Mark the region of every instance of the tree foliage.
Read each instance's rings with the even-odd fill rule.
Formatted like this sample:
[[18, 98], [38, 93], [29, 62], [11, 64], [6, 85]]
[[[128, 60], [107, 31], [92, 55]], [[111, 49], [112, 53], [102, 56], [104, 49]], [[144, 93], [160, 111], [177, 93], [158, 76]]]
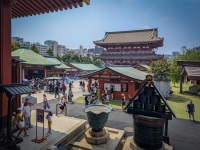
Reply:
[[175, 57], [171, 59], [167, 60], [165, 59], [152, 62], [152, 64], [150, 66], [149, 72], [154, 74], [155, 77], [159, 75], [163, 75], [169, 77], [174, 85], [175, 87], [175, 83], [176, 83], [180, 82], [181, 78], [181, 73], [182, 67], [177, 65], [177, 61], [180, 60], [199, 60], [200, 62], [200, 50], [192, 49], [187, 49], [186, 45], [185, 47], [184, 45], [182, 48], [182, 54], [178, 55]]
[[164, 60], [158, 60], [151, 63], [149, 70], [149, 72], [154, 74], [155, 77], [160, 76], [169, 77], [170, 73], [170, 64], [167, 59], [162, 59]]
[[39, 51], [35, 44], [34, 44], [29, 48], [36, 53], [40, 54], [39, 53]]
[[20, 44], [16, 42], [12, 42], [11, 46], [12, 44], [12, 51], [14, 51], [18, 49], [20, 49]]
[[53, 50], [49, 48], [48, 49], [46, 52], [49, 56], [53, 56]]
[[96, 60], [93, 61], [93, 64], [98, 67], [101, 68], [102, 68], [101, 61], [96, 59]]
[[100, 67], [101, 67], [101, 63], [100, 60], [96, 60], [92, 61], [89, 57], [78, 56], [80, 55], [75, 54], [67, 53], [69, 54], [65, 54], [65, 55], [61, 57], [61, 60], [66, 63], [74, 62], [87, 63], [92, 63], [97, 66]]

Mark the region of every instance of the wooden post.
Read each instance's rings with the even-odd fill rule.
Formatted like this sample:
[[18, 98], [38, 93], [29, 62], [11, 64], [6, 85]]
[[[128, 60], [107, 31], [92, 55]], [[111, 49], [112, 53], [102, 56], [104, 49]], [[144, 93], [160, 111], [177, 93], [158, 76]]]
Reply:
[[182, 88], [182, 84], [183, 76], [181, 74], [180, 85], [180, 93], [182, 94], [183, 93]]
[[[11, 9], [9, 3], [10, 2], [9, 0], [5, 1], [6, 0], [1, 0], [0, 3], [0, 44], [0, 84], [6, 84], [11, 83], [11, 42]], [[8, 106], [8, 99], [5, 94], [0, 94], [0, 123], [1, 121], [0, 128], [2, 124], [4, 127], [6, 123], [7, 108]]]

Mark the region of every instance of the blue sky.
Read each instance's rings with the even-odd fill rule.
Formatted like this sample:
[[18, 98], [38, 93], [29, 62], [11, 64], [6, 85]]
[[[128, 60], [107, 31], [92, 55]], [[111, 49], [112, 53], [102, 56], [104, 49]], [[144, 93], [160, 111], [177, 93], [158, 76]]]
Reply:
[[43, 44], [45, 40], [56, 40], [59, 44], [64, 45], [68, 48], [79, 48], [80, 44], [85, 48], [93, 48], [94, 46], [93, 41], [99, 40], [104, 37], [105, 32], [118, 31], [134, 30], [150, 28], [158, 28], [158, 33], [159, 37], [164, 37], [164, 46], [158, 49], [157, 53], [162, 54], [171, 54], [172, 51], [180, 51], [182, 46], [186, 46], [189, 48], [196, 46], [200, 46], [200, 0], [90, 0], [91, 2], [88, 7], [85, 3], [83, 7], [74, 8], [71, 10], [62, 11], [34, 16], [12, 19], [12, 36], [16, 36], [24, 38], [25, 41], [36, 42]]

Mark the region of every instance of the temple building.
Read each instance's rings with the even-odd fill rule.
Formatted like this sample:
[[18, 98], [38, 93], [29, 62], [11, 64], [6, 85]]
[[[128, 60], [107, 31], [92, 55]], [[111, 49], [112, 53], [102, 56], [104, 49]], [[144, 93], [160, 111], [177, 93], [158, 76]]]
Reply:
[[62, 76], [60, 77], [66, 76], [67, 72], [66, 73], [66, 69], [70, 69], [70, 67], [66, 66], [66, 65], [55, 58], [56, 57], [51, 56], [47, 56], [45, 57], [32, 51], [33, 50], [23, 49], [19, 49], [12, 52], [12, 54], [13, 57], [19, 57], [20, 60], [24, 60], [20, 62], [20, 79], [24, 79], [24, 78], [29, 80], [33, 78], [41, 78], [41, 79], [53, 76]]
[[107, 88], [108, 92], [110, 89], [112, 85], [113, 87], [114, 92], [113, 94], [113, 98], [118, 100], [122, 98], [121, 94], [125, 94], [125, 95], [128, 100], [128, 96], [130, 93], [133, 97], [136, 94], [141, 84], [145, 79], [148, 74], [148, 73], [132, 68], [134, 67], [124, 65], [122, 66], [118, 66], [114, 65], [116, 66], [109, 66], [99, 70], [86, 74], [80, 75], [81, 78], [87, 78], [88, 80], [88, 90], [89, 92], [92, 82], [92, 80], [98, 80], [99, 84], [100, 93], [102, 94], [103, 91]]
[[143, 64], [148, 65], [153, 61], [161, 59], [165, 58], [164, 57], [163, 55], [159, 55], [155, 53], [155, 49], [156, 49], [163, 46], [163, 38], [158, 37], [158, 31], [157, 27], [152, 29], [137, 30], [129, 31], [107, 32], [106, 32], [104, 37], [102, 40], [94, 41], [94, 44], [98, 46], [102, 47], [106, 50], [99, 56], [96, 56], [96, 58], [101, 59], [102, 63], [103, 66], [116, 65], [129, 65], [133, 66], [139, 63]]

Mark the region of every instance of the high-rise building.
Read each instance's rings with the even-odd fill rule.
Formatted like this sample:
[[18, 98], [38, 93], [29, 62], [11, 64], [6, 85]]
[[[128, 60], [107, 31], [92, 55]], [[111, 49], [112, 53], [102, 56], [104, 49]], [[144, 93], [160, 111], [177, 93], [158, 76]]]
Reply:
[[19, 37], [12, 37], [12, 42], [15, 42], [20, 44], [21, 45], [24, 41], [24, 39]]

